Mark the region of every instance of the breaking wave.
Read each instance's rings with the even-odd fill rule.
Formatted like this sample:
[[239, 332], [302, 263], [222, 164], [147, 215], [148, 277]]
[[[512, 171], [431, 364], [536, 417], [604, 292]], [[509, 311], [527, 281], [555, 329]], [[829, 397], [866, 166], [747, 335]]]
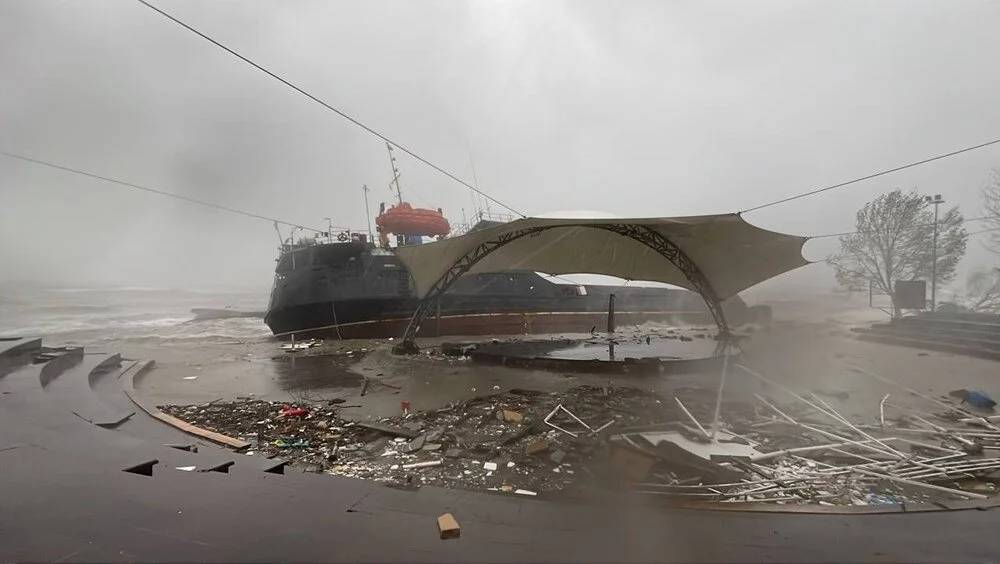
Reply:
[[17, 293], [0, 302], [0, 337], [29, 336], [42, 336], [50, 340], [81, 344], [122, 340], [154, 342], [185, 341], [242, 341], [270, 336], [270, 331], [259, 317], [240, 317], [197, 320], [192, 308], [230, 308], [235, 311], [259, 311], [262, 295], [242, 293], [199, 293], [166, 291], [162, 288], [140, 287], [94, 289], [74, 288]]

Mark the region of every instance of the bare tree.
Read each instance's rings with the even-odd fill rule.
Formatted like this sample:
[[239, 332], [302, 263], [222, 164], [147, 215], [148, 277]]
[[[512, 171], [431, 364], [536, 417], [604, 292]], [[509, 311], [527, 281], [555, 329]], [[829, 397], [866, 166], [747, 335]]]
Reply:
[[[840, 237], [841, 249], [827, 260], [835, 268], [838, 284], [850, 288], [873, 284], [875, 288], [891, 296], [896, 280], [930, 279], [932, 270], [934, 251], [933, 244], [934, 214], [925, 198], [913, 191], [905, 193], [898, 189], [881, 195], [864, 206], [856, 215], [856, 233]], [[957, 208], [953, 207], [942, 214], [938, 222], [937, 267], [937, 279], [939, 284], [950, 281], [954, 277], [956, 267], [965, 252], [968, 235], [963, 226], [963, 219]], [[893, 301], [894, 315], [899, 315], [899, 309]]]
[[993, 219], [986, 220], [987, 228], [993, 230], [988, 233], [985, 244], [986, 248], [1000, 256], [1000, 169], [993, 169], [988, 182], [983, 191], [984, 216], [991, 216]]
[[973, 311], [989, 313], [1000, 313], [1000, 268], [977, 270], [969, 276], [966, 285], [967, 293], [966, 300], [966, 306]]

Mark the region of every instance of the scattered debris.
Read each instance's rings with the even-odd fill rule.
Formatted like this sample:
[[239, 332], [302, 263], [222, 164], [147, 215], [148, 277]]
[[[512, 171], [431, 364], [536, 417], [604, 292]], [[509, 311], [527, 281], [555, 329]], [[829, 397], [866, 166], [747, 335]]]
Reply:
[[309, 415], [309, 411], [307, 409], [295, 406], [290, 406], [286, 405], [281, 408], [280, 413], [280, 417], [291, 418], [298, 418], [305, 417]]
[[962, 404], [968, 404], [976, 408], [987, 410], [991, 410], [996, 406], [997, 402], [984, 392], [964, 389], [960, 389], [949, 392], [948, 396], [960, 399]]
[[[415, 484], [479, 489], [509, 485], [514, 490], [581, 493], [591, 490], [605, 480], [606, 448], [602, 437], [577, 424], [585, 433], [572, 438], [541, 423], [544, 417], [559, 403], [586, 421], [614, 421], [619, 426], [647, 425], [663, 419], [662, 399], [652, 392], [624, 387], [611, 389], [607, 396], [604, 387], [580, 386], [560, 393], [515, 389], [473, 398], [433, 410], [362, 422], [349, 421], [337, 414], [344, 406], [323, 401], [298, 406], [310, 412], [304, 417], [281, 417], [282, 403], [250, 399], [238, 402], [161, 407], [163, 411], [198, 426], [251, 442], [251, 448], [265, 458], [279, 455], [297, 468], [319, 468], [322, 472], [404, 486], [412, 468], [420, 468]], [[568, 471], [552, 472], [555, 467], [570, 470], [594, 465], [594, 473], [569, 473]], [[547, 455], [560, 450], [565, 459], [555, 464]], [[520, 423], [507, 422], [515, 413], [521, 416]], [[429, 462], [430, 464], [408, 467], [411, 464]], [[562, 465], [572, 461], [574, 469]]]
[[525, 448], [525, 454], [529, 455], [533, 455], [541, 453], [549, 449], [549, 443], [546, 439], [542, 438], [538, 438], [528, 443]]
[[509, 423], [520, 424], [523, 420], [523, 416], [519, 412], [508, 410], [503, 410], [500, 412], [503, 420]]
[[288, 352], [295, 352], [308, 349], [322, 345], [324, 340], [320, 339], [311, 339], [304, 341], [295, 342], [294, 339], [291, 343], [282, 345], [281, 349]]
[[980, 499], [996, 492], [1000, 482], [1000, 416], [977, 415], [961, 405], [973, 406], [968, 394], [949, 402], [918, 393], [930, 402], [931, 411], [922, 412], [892, 404], [888, 393], [872, 406], [868, 420], [851, 421], [817, 393], [798, 393], [744, 367], [739, 367], [765, 382], [769, 396], [756, 394], [757, 401], [723, 401], [719, 423], [708, 430], [698, 422], [714, 420], [716, 391], [681, 387], [672, 402], [651, 391], [628, 387], [580, 386], [553, 393], [517, 389], [480, 396], [428, 411], [413, 411], [373, 421], [354, 422], [337, 415], [343, 405], [324, 402], [296, 406], [251, 399], [242, 402], [160, 407], [163, 411], [201, 427], [246, 440], [261, 456], [276, 456], [306, 470], [377, 481], [407, 489], [430, 485], [494, 491], [501, 494], [534, 496], [538, 494], [591, 495], [596, 488], [628, 488], [646, 494], [687, 500], [786, 504], [875, 505]]
[[373, 423], [368, 423], [360, 422], [355, 424], [355, 426], [393, 436], [409, 438], [411, 439], [416, 437], [420, 433], [409, 429]]
[[460, 538], [460, 527], [457, 521], [451, 513], [445, 513], [437, 518], [437, 521], [441, 539]]
[[[574, 413], [567, 409], [560, 403], [544, 418], [543, 422], [554, 429], [558, 430], [575, 438], [584, 432], [595, 433], [605, 428], [613, 422], [613, 420], [596, 430], [580, 419]], [[585, 431], [581, 430], [571, 431], [552, 423], [552, 419], [562, 413], [568, 415], [574, 421], [585, 429]]]
[[401, 467], [405, 469], [423, 468], [428, 467], [438, 466], [442, 464], [442, 460], [431, 460], [433, 461], [415, 462], [417, 463], [403, 464]]

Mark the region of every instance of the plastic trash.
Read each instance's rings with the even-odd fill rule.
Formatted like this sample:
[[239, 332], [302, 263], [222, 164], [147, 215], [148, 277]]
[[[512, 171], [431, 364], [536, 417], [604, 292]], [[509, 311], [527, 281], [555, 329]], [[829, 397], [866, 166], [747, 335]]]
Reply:
[[309, 412], [306, 408], [288, 406], [286, 405], [281, 408], [280, 412], [280, 416], [285, 418], [298, 417], [303, 417], [308, 416]]
[[962, 403], [981, 409], [992, 409], [997, 403], [987, 394], [981, 391], [962, 389], [959, 389], [949, 392], [949, 396], [960, 399]]

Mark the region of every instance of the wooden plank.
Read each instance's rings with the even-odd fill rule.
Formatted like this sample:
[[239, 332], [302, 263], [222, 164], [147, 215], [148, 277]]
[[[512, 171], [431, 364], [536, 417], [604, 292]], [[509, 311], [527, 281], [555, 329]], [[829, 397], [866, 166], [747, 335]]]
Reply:
[[248, 447], [251, 443], [198, 427], [146, 405], [138, 399], [134, 384], [134, 378], [144, 374], [153, 367], [153, 361], [145, 361], [137, 364], [134, 369], [127, 370], [121, 374], [123, 390], [128, 398], [141, 409], [151, 416], [182, 431], [238, 450]]
[[251, 443], [195, 426], [180, 419], [157, 410], [151, 415], [165, 423], [187, 433], [198, 436], [217, 443], [229, 446], [235, 449], [242, 449], [248, 447]]

